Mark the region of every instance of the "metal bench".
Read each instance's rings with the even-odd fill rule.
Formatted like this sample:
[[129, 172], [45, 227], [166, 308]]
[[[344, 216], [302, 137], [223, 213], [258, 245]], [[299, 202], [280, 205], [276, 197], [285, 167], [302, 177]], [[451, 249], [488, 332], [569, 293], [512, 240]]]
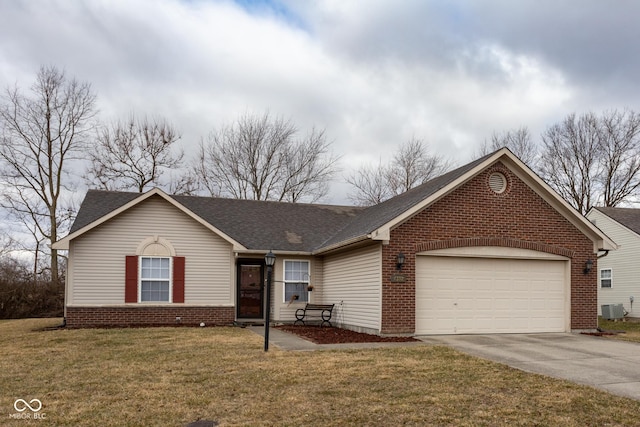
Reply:
[[330, 327], [332, 326], [330, 322], [331, 317], [334, 306], [334, 304], [310, 304], [308, 302], [304, 308], [297, 309], [295, 314], [296, 318], [294, 325], [298, 324], [299, 321], [305, 326], [305, 320], [309, 320], [311, 318], [322, 319], [320, 324], [321, 328], [325, 323]]

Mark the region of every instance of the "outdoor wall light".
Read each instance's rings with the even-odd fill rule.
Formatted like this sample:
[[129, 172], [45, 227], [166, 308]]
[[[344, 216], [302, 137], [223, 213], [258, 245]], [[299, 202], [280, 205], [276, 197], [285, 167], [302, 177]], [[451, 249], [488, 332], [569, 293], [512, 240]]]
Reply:
[[585, 266], [583, 272], [584, 274], [588, 274], [591, 270], [593, 266], [593, 261], [590, 259], [588, 259], [585, 264]]
[[401, 270], [403, 265], [405, 261], [405, 255], [402, 253], [398, 253], [397, 258], [396, 270]]
[[272, 267], [275, 263], [276, 258], [275, 253], [274, 255], [272, 251], [268, 251], [270, 252], [265, 255], [265, 263], [268, 267]]

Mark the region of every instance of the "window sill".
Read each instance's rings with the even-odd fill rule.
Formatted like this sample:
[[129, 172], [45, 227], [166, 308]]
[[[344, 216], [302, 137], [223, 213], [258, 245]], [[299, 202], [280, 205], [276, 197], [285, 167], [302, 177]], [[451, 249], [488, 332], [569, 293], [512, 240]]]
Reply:
[[152, 301], [140, 301], [136, 303], [131, 303], [134, 305], [154, 306], [167, 306], [176, 304], [172, 302]]

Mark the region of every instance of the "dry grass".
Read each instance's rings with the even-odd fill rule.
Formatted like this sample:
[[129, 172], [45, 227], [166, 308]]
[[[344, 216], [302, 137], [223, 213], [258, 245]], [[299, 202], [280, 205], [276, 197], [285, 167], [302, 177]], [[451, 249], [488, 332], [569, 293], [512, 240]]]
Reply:
[[[532, 426], [536, 425], [595, 426], [637, 425], [640, 403], [590, 388], [526, 373], [501, 365], [467, 356], [447, 348], [426, 346], [387, 349], [309, 352], [284, 352], [274, 348], [266, 355], [262, 350], [263, 339], [249, 331], [235, 328], [177, 328], [35, 331], [58, 320], [0, 321], [0, 424], [10, 426], [39, 425], [74, 426], [183, 426], [198, 419], [216, 420], [222, 425], [342, 426], [347, 425], [381, 425]], [[17, 398], [42, 400], [46, 420], [18, 420], [10, 418]]]
[[606, 338], [635, 342], [640, 342], [640, 319], [635, 318], [629, 319], [625, 319], [625, 321], [615, 321], [599, 318], [599, 327], [604, 330], [609, 331], [616, 331], [625, 332], [619, 334], [606, 336]]

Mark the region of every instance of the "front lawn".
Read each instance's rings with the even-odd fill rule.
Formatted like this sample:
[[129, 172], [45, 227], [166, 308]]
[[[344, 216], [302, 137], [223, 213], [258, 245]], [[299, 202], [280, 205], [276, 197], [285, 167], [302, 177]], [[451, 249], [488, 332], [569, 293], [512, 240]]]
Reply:
[[608, 335], [605, 337], [634, 342], [640, 342], [640, 319], [634, 318], [616, 321], [610, 320], [606, 320], [601, 317], [599, 319], [599, 328], [605, 331], [615, 331], [622, 332], [615, 335]]
[[[637, 424], [640, 402], [615, 396], [587, 387], [523, 372], [498, 364], [467, 356], [448, 348], [432, 346], [362, 350], [307, 352], [285, 352], [273, 347], [266, 355], [262, 350], [263, 339], [247, 330], [236, 328], [173, 328], [69, 330], [37, 331], [41, 327], [57, 324], [59, 319], [0, 321], [0, 425], [13, 426], [37, 425], [44, 426], [182, 426], [199, 419], [218, 421], [221, 426], [242, 425], [314, 426], [377, 425], [533, 426], [546, 425], [579, 426], [620, 426]], [[17, 399], [41, 400], [43, 420], [18, 419], [14, 404]], [[21, 403], [17, 406], [29, 415], [30, 410]]]

